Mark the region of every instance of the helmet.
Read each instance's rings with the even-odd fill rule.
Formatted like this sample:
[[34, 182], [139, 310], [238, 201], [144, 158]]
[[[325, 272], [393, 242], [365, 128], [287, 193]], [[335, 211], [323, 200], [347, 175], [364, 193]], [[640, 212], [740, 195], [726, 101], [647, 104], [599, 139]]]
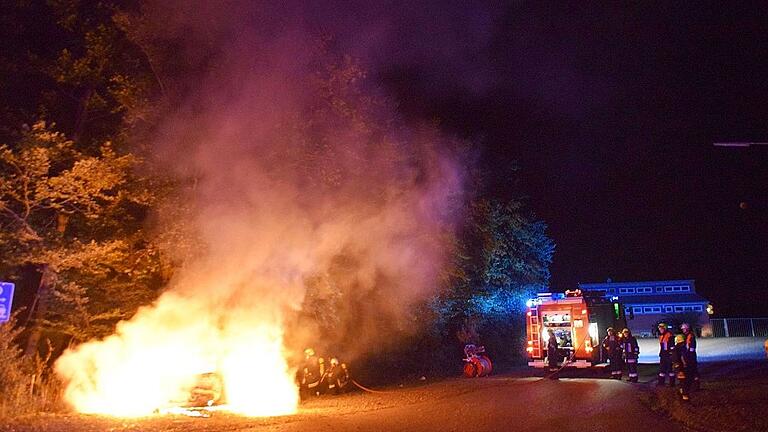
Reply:
[[684, 342], [685, 338], [682, 334], [677, 334], [675, 337], [675, 344]]
[[624, 328], [622, 331], [623, 334], [627, 334], [627, 335], [631, 334], [631, 332], [628, 328]]
[[333, 366], [337, 366], [339, 365], [339, 361], [336, 357], [332, 357], [330, 360], [330, 364]]
[[666, 330], [667, 329], [667, 325], [664, 323], [659, 323], [658, 326], [658, 328]]
[[614, 333], [614, 329], [612, 327], [608, 327], [607, 329], [607, 333]]
[[682, 323], [680, 327], [684, 332], [686, 332], [690, 330], [690, 325], [687, 323]]
[[315, 351], [311, 348], [308, 348], [304, 350], [304, 352], [305, 356], [310, 357], [315, 355]]

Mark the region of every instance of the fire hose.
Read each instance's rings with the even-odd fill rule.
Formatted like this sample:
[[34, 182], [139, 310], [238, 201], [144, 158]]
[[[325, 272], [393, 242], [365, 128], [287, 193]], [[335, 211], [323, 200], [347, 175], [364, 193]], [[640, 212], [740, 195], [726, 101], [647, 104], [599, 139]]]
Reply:
[[367, 392], [374, 393], [380, 393], [382, 394], [387, 393], [391, 393], [394, 391], [389, 391], [375, 390], [368, 388], [362, 385], [355, 380], [354, 379], [350, 379], [351, 382], [356, 386], [362, 390]]

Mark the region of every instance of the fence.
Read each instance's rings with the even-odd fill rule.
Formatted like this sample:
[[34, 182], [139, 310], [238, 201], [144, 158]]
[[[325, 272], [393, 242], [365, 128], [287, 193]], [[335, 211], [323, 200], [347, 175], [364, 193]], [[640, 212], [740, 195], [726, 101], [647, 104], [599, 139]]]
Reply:
[[712, 331], [714, 337], [768, 337], [768, 318], [727, 318], [723, 319], [711, 319]]

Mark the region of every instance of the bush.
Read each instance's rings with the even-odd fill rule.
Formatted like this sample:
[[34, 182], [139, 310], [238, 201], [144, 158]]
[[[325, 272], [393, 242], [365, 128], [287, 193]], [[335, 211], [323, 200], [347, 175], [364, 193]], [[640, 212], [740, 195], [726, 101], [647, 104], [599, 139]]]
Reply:
[[51, 351], [49, 346], [48, 355], [45, 359], [37, 356], [33, 359], [25, 358], [17, 342], [19, 336], [23, 330], [17, 326], [15, 316], [9, 321], [0, 325], [0, 390], [0, 419], [38, 413], [44, 411], [53, 411], [61, 409], [61, 385], [53, 375], [48, 364]]

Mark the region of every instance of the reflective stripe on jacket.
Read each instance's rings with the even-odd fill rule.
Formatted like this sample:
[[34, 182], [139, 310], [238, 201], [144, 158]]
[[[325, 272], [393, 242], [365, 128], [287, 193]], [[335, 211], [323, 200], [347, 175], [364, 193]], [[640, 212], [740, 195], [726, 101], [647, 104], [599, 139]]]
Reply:
[[634, 336], [630, 336], [629, 339], [622, 339], [621, 347], [624, 353], [625, 359], [637, 359], [639, 355], [639, 345], [636, 338]]
[[666, 331], [659, 336], [659, 340], [660, 348], [659, 356], [669, 355], [674, 347], [672, 334], [670, 331]]
[[685, 341], [685, 348], [690, 352], [696, 353], [696, 339], [694, 334], [691, 330], [686, 336]]

